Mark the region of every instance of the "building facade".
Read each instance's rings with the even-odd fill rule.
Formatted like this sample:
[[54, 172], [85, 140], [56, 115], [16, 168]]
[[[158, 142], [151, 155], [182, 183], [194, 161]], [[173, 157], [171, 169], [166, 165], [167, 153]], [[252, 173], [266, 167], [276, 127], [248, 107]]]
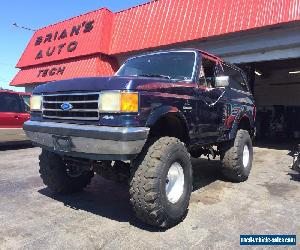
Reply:
[[38, 84], [51, 81], [76, 77], [112, 75], [128, 56], [145, 51], [169, 48], [188, 47], [199, 48], [222, 57], [233, 63], [251, 63], [300, 57], [300, 0], [160, 0], [156, 0], [120, 12], [114, 13], [104, 8], [63, 21], [38, 30], [33, 36], [17, 64], [20, 71], [11, 82], [11, 86], [25, 86], [28, 91]]
[[124, 60], [133, 55], [148, 51], [176, 48], [198, 48], [220, 57], [245, 69], [248, 75], [257, 106], [257, 128], [258, 134], [273, 138], [300, 137], [300, 0], [154, 0], [147, 3], [122, 11], [114, 13], [105, 8], [94, 11], [54, 24], [36, 31], [17, 64], [20, 70], [12, 81], [10, 85], [25, 87], [26, 91], [30, 91], [39, 84], [47, 82], [78, 77], [101, 76], [109, 76], [114, 74]]

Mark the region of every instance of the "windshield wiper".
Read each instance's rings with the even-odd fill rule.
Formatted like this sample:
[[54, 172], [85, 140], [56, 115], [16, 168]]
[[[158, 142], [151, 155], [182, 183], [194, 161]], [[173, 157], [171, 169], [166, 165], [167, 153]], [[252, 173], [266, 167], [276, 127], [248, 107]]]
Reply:
[[137, 76], [148, 77], [156, 77], [160, 78], [171, 79], [171, 77], [167, 75], [153, 74], [141, 74]]

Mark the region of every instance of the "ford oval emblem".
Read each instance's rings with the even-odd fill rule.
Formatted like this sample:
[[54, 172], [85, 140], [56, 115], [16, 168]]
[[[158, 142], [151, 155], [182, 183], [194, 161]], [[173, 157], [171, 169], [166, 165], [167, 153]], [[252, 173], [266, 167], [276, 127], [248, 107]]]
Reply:
[[68, 111], [72, 109], [73, 108], [72, 104], [68, 103], [69, 102], [65, 102], [61, 104], [61, 109], [64, 111]]

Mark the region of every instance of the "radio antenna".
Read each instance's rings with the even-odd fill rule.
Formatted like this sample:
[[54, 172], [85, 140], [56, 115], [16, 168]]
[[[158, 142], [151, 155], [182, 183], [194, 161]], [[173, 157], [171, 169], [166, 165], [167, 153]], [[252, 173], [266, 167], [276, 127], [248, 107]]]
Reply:
[[18, 25], [17, 23], [13, 23], [12, 25], [17, 28], [26, 30], [35, 32], [36, 30], [23, 26]]

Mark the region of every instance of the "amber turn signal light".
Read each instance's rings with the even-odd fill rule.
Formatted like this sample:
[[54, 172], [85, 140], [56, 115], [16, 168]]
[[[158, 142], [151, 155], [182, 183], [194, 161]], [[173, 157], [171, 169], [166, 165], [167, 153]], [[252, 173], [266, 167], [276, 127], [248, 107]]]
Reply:
[[139, 101], [138, 94], [139, 93], [133, 92], [122, 92], [121, 95], [121, 112], [138, 112]]

